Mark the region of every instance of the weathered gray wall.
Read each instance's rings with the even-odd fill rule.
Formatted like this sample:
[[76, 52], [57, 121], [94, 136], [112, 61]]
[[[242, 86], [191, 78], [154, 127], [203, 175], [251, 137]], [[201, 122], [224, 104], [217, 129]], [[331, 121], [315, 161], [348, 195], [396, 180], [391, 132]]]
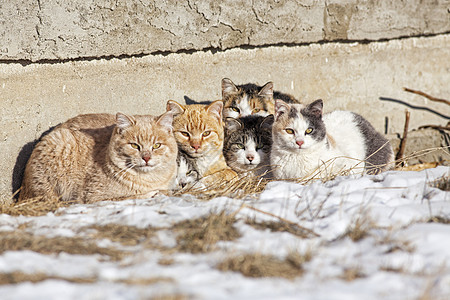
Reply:
[[358, 0], [342, 1], [307, 0], [300, 1], [286, 0], [271, 1], [225, 0], [156, 1], [142, 0], [76, 0], [72, 1], [52, 0], [27, 1], [23, 0], [0, 1], [0, 24], [5, 30], [0, 31], [0, 59], [9, 60], [21, 59], [30, 61], [71, 59], [75, 58], [129, 55], [209, 49], [226, 49], [242, 46], [256, 46], [286, 44], [301, 44], [323, 41], [346, 40], [380, 40], [415, 35], [444, 33], [450, 31], [449, 0], [414, 0], [402, 1]]
[[[305, 102], [320, 98], [325, 100], [325, 110], [346, 109], [358, 112], [367, 118], [382, 132], [385, 128], [385, 117], [389, 120], [388, 133], [401, 132], [404, 121], [404, 105], [378, 99], [383, 97], [401, 100], [417, 106], [426, 106], [446, 116], [450, 115], [448, 107], [402, 91], [403, 86], [422, 90], [439, 97], [448, 98], [450, 94], [450, 1], [391, 1], [347, 1], [345, 6], [332, 1], [253, 1], [212, 1], [74, 1], [41, 0], [33, 2], [0, 0], [0, 145], [4, 158], [0, 168], [0, 193], [5, 201], [19, 183], [23, 168], [34, 140], [51, 127], [77, 114], [95, 112], [114, 112], [159, 114], [164, 111], [166, 101], [172, 99], [183, 102], [188, 98], [199, 101], [220, 99], [220, 79], [227, 76], [237, 83], [253, 82], [258, 84], [273, 81], [276, 89], [292, 94]], [[425, 124], [445, 124], [448, 120], [426, 110], [412, 110], [410, 129]], [[371, 40], [362, 44], [358, 40]], [[424, 37], [405, 38], [411, 35]]]

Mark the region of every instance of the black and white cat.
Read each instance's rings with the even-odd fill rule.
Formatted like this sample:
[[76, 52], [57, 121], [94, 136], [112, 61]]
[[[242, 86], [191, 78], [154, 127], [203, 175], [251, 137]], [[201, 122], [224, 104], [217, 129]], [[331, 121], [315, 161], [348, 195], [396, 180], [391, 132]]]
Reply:
[[228, 166], [238, 173], [249, 172], [257, 176], [265, 174], [269, 170], [270, 158], [270, 152], [272, 141], [272, 126], [274, 119], [272, 114], [266, 117], [258, 116], [248, 116], [237, 119], [231, 118], [227, 118], [225, 122], [225, 126], [224, 155]]
[[252, 115], [267, 116], [274, 113], [274, 99], [281, 99], [288, 103], [300, 103], [293, 96], [273, 90], [273, 82], [267, 82], [264, 86], [260, 86], [250, 83], [239, 85], [235, 85], [229, 78], [222, 78], [222, 100], [224, 104], [223, 111], [224, 120], [228, 117], [235, 118]]
[[[274, 168], [273, 174], [276, 179], [284, 179], [305, 178], [313, 175], [317, 170], [321, 169], [328, 174], [335, 174], [340, 171], [354, 168], [351, 173], [362, 173], [375, 174], [393, 167], [394, 155], [389, 141], [376, 131], [370, 123], [358, 114], [347, 111], [336, 111], [322, 115], [323, 101], [317, 100], [306, 106], [299, 104], [288, 104], [281, 100], [275, 100], [275, 119], [272, 132], [273, 142], [271, 152], [271, 164]], [[357, 166], [361, 166], [358, 170]]]
[[177, 163], [178, 167], [177, 171], [177, 175], [175, 179], [173, 190], [186, 190], [190, 188], [197, 184], [197, 187], [202, 187], [199, 181], [201, 177], [196, 164], [195, 160], [189, 157], [185, 154], [180, 151], [178, 152]]

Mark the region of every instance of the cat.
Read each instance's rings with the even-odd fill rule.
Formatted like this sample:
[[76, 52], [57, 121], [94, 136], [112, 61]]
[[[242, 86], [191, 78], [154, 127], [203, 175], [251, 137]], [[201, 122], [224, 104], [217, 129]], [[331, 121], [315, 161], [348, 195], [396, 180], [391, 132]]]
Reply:
[[227, 163], [232, 169], [238, 173], [250, 173], [251, 175], [260, 176], [265, 174], [269, 171], [270, 159], [270, 152], [272, 144], [272, 126], [274, 119], [273, 114], [266, 117], [258, 116], [247, 116], [237, 119], [231, 118], [227, 118], [225, 122], [225, 127], [226, 131], [223, 151]]
[[26, 166], [19, 201], [29, 198], [40, 197], [46, 199], [59, 199], [64, 201], [83, 202], [92, 202], [111, 199], [146, 197], [158, 190], [167, 190], [171, 185], [177, 172], [177, 146], [172, 130], [173, 112], [169, 111], [159, 116], [140, 115], [130, 116], [121, 113], [113, 114], [89, 114], [77, 116], [57, 126], [40, 140], [34, 149]]
[[200, 175], [194, 159], [187, 156], [186, 154], [179, 151], [178, 153], [177, 162], [178, 169], [177, 170], [177, 174], [174, 186], [172, 189], [174, 191], [184, 190], [188, 190], [195, 186], [199, 188], [204, 188], [199, 183]]
[[290, 95], [275, 91], [273, 91], [273, 82], [268, 82], [263, 86], [261, 87], [251, 83], [237, 86], [228, 78], [222, 78], [222, 100], [224, 104], [223, 114], [224, 118], [230, 117], [235, 118], [251, 115], [267, 116], [274, 113], [274, 99], [280, 99], [290, 103], [299, 103], [299, 101]]
[[179, 152], [187, 158], [191, 163], [195, 161], [195, 168], [202, 183], [208, 186], [218, 181], [224, 180], [230, 180], [237, 175], [232, 169], [227, 166], [222, 152], [223, 148], [224, 133], [222, 113], [223, 107], [223, 103], [219, 100], [215, 101], [208, 105], [198, 104], [193, 104], [184, 106], [170, 99], [167, 104], [167, 109], [174, 111], [182, 111], [174, 117], [173, 125], [174, 135], [178, 145]]
[[[273, 141], [271, 153], [271, 163], [274, 168], [272, 173], [276, 179], [284, 179], [305, 178], [311, 175], [321, 167], [328, 174], [335, 174], [342, 170], [364, 164], [364, 172], [368, 174], [376, 174], [392, 167], [394, 158], [393, 150], [388, 140], [375, 130], [370, 123], [361, 116], [355, 113], [347, 111], [335, 111], [323, 115], [323, 100], [317, 100], [306, 106], [299, 104], [288, 104], [281, 100], [275, 100], [275, 119], [272, 134]], [[356, 169], [351, 172], [355, 173]]]

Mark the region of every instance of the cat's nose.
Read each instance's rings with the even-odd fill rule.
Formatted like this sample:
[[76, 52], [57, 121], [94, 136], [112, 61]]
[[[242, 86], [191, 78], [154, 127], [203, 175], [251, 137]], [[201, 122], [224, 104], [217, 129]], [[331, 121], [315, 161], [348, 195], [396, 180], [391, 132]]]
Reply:
[[148, 162], [149, 161], [151, 157], [150, 154], [144, 154], [142, 157], [143, 161], [144, 160], [147, 164]]
[[296, 141], [296, 144], [300, 147], [303, 145], [304, 141]]
[[251, 163], [254, 159], [254, 156], [252, 155], [248, 155], [247, 158]]
[[190, 144], [192, 145], [190, 146], [196, 150], [198, 150], [200, 148], [200, 144]]

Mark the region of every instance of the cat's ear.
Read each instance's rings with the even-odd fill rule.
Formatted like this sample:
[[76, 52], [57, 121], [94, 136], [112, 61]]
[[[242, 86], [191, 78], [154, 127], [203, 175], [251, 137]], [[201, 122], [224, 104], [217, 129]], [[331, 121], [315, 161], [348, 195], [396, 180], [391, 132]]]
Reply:
[[238, 92], [238, 90], [234, 83], [229, 79], [227, 78], [223, 78], [222, 81], [222, 97], [223, 99], [230, 94]]
[[275, 102], [275, 120], [278, 121], [281, 116], [286, 113], [289, 112], [290, 108], [289, 104], [288, 104], [282, 100], [278, 99], [276, 99]]
[[217, 100], [208, 105], [206, 111], [216, 117], [219, 121], [220, 124], [222, 121], [222, 117], [223, 103], [221, 100]]
[[173, 122], [173, 118], [175, 114], [171, 111], [168, 111], [157, 118], [156, 124], [166, 128], [169, 132], [169, 133], [172, 132], [173, 127], [172, 126]]
[[263, 129], [271, 129], [273, 125], [274, 121], [274, 116], [275, 115], [271, 114], [267, 116], [261, 121], [260, 128]]
[[229, 117], [228, 116], [225, 120], [225, 127], [227, 131], [232, 132], [236, 131], [242, 128], [242, 123], [237, 119]]
[[134, 118], [125, 114], [118, 112], [116, 115], [116, 124], [120, 131], [121, 131], [131, 126], [136, 124], [136, 122]]
[[273, 83], [271, 82], [267, 82], [261, 89], [258, 94], [258, 95], [263, 97], [266, 98], [273, 99]]
[[181, 114], [185, 111], [185, 107], [182, 105], [173, 100], [169, 100], [167, 103], [166, 107], [166, 111], [169, 112], [169, 111], [173, 113], [174, 116]]
[[306, 111], [307, 109], [308, 113], [314, 116], [319, 118], [322, 116], [323, 106], [323, 101], [322, 99], [318, 99], [307, 106]]

